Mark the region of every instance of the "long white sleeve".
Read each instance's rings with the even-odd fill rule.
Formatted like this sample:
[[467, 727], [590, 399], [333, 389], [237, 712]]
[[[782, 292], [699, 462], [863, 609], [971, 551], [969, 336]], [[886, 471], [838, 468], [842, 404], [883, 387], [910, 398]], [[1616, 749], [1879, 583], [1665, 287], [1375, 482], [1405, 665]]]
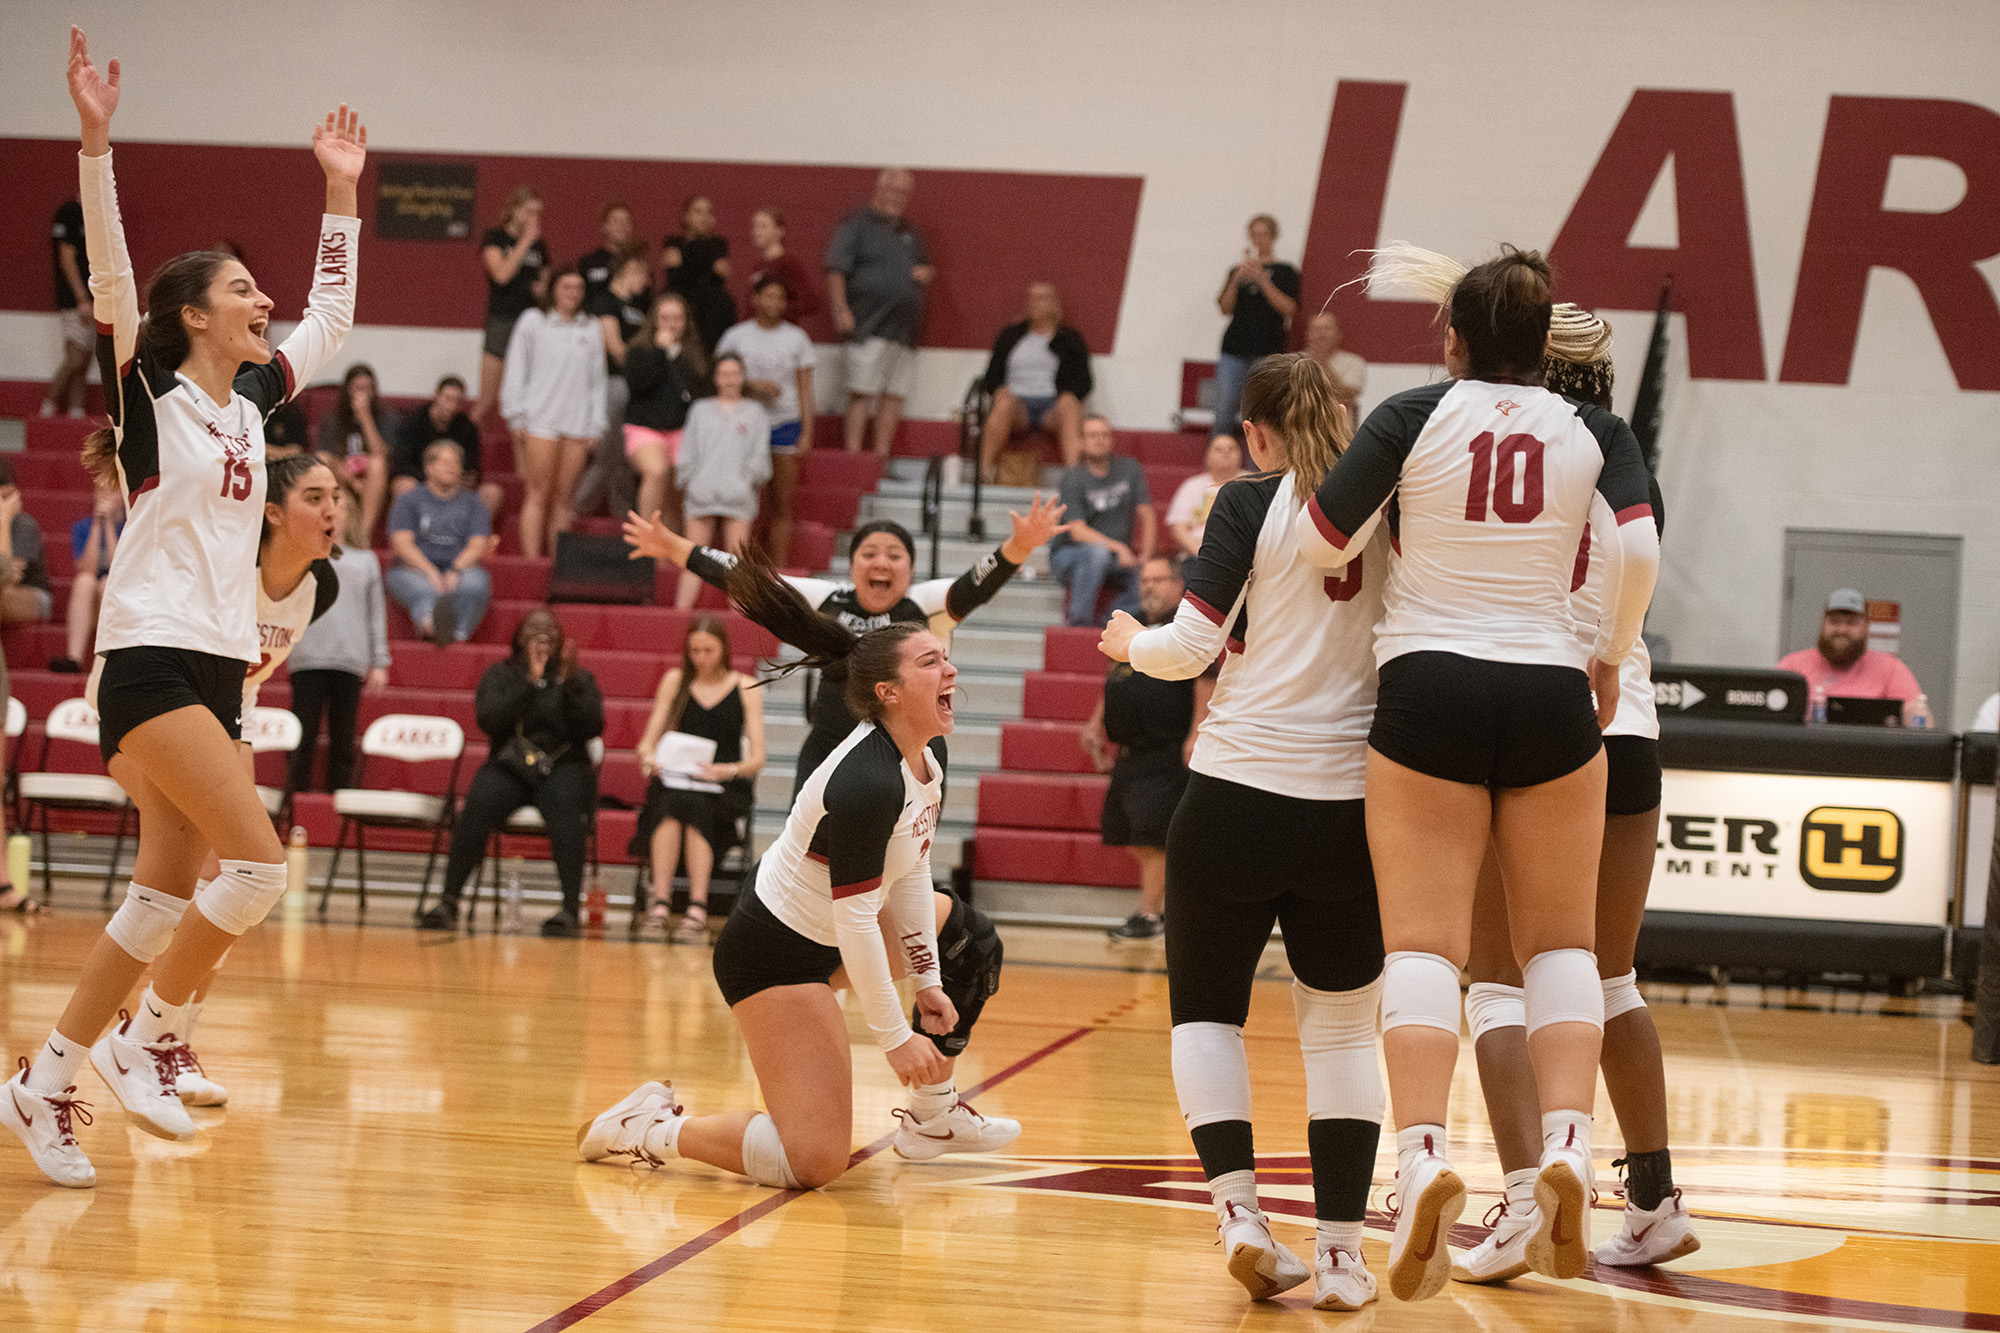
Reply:
[[[84, 216], [87, 254], [92, 258], [89, 282], [97, 325], [112, 330], [118, 370], [122, 373], [133, 357], [140, 319], [136, 283], [126, 242], [116, 194], [111, 150], [94, 158], [79, 152], [79, 196]], [[115, 395], [115, 386], [107, 385], [107, 391]]]
[[530, 310], [519, 317], [510, 336], [500, 396], [501, 415], [512, 427], [524, 427], [528, 409], [527, 392], [533, 359], [535, 336], [543, 319], [538, 311]]
[[919, 990], [942, 984], [936, 941], [936, 890], [927, 853], [912, 868], [889, 887], [882, 917], [891, 926], [884, 939], [892, 933], [897, 947], [901, 949], [905, 974], [911, 977]]
[[287, 372], [287, 395], [312, 382], [340, 351], [354, 322], [358, 274], [358, 246], [362, 224], [358, 217], [324, 214], [320, 226], [313, 282], [301, 320], [276, 351]]
[[1658, 576], [1660, 557], [1658, 532], [1649, 507], [1621, 522], [1601, 493], [1594, 497], [1591, 520], [1605, 560], [1605, 572], [1595, 657], [1611, 665], [1620, 664], [1631, 651], [1642, 630]]
[[1184, 597], [1171, 621], [1141, 632], [1130, 643], [1127, 659], [1136, 670], [1159, 679], [1178, 680], [1199, 676], [1214, 662], [1225, 646], [1228, 626], [1234, 622], [1250, 586], [1246, 580], [1233, 603], [1220, 621], [1212, 620], [1192, 599]]
[[862, 1006], [863, 1015], [875, 1035], [879, 1047], [886, 1052], [900, 1046], [914, 1035], [903, 1013], [889, 965], [882, 929], [877, 915], [883, 900], [879, 891], [840, 898], [832, 904], [837, 945], [851, 985]]

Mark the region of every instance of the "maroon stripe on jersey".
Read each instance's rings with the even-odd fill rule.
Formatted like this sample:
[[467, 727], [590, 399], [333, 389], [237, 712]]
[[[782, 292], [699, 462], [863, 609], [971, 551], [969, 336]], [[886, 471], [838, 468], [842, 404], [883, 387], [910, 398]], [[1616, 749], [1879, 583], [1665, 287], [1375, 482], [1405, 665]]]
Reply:
[[1345, 550], [1349, 541], [1348, 535], [1341, 532], [1323, 512], [1316, 495], [1309, 498], [1306, 506], [1308, 514], [1322, 538], [1337, 550]]
[[99, 336], [114, 336], [115, 331], [112, 325], [100, 321], [96, 321], [96, 329]]
[[832, 898], [837, 901], [847, 897], [861, 895], [872, 891], [881, 885], [882, 877], [878, 875], [866, 880], [843, 886], [834, 886], [831, 891]]
[[1570, 591], [1574, 593], [1583, 587], [1587, 579], [1591, 534], [1587, 524], [1583, 531], [1574, 567]]
[[828, 859], [825, 855], [810, 851], [806, 854], [808, 859], [821, 865], [829, 865]]
[[1652, 518], [1652, 509], [1650, 503], [1642, 503], [1630, 506], [1617, 512], [1615, 516], [1617, 522], [1620, 526], [1640, 518]]
[[285, 386], [283, 400], [287, 401], [291, 399], [296, 389], [294, 370], [283, 350], [276, 352], [275, 358], [283, 372]]
[[1186, 600], [1190, 603], [1204, 616], [1217, 626], [1221, 626], [1224, 621], [1224, 614], [1206, 601], [1190, 591], [1185, 596]]
[[157, 474], [146, 479], [133, 493], [131, 498], [135, 500], [140, 496], [156, 488], [161, 481]]

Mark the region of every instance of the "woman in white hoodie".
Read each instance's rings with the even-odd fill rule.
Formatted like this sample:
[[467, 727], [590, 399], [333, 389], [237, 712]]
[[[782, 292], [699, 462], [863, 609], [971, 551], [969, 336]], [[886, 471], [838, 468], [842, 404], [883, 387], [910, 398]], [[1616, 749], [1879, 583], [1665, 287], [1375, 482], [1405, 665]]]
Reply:
[[573, 496], [595, 441], [605, 428], [605, 346], [598, 320], [584, 312], [584, 281], [571, 267], [558, 272], [551, 281], [548, 307], [527, 311], [516, 324], [509, 341], [501, 398], [502, 413], [519, 442], [519, 463], [525, 485], [519, 528], [522, 555], [539, 556], [552, 549], [555, 535], [573, 525]]

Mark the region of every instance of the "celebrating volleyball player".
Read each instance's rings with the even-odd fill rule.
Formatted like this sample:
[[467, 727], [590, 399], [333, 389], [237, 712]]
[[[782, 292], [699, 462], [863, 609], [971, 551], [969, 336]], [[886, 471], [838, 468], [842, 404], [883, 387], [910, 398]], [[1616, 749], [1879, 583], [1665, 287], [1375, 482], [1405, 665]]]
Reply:
[[[313, 149], [326, 178], [326, 212], [316, 233], [313, 286], [301, 324], [274, 355], [265, 336], [272, 306], [243, 265], [223, 253], [195, 252], [170, 260], [152, 277], [144, 323], [115, 197], [109, 129], [120, 95], [118, 62], [101, 78], [80, 30], [72, 29], [68, 79], [81, 124], [81, 190], [93, 294], [119, 474], [131, 509], [120, 552], [103, 590], [90, 695], [100, 717], [100, 744], [109, 768], [140, 810], [141, 835], [131, 888], [85, 965], [85, 975], [43, 1049], [6, 1084], [0, 1115], [52, 1180], [79, 1188], [94, 1184], [94, 1170], [74, 1140], [75, 1075], [130, 984], [117, 953], [156, 968], [132, 1021], [108, 1037], [103, 1064], [173, 1105], [139, 1121], [150, 1128], [172, 1127], [179, 1043], [171, 1040], [197, 987], [236, 938], [262, 920], [285, 889], [282, 847], [238, 753], [243, 680], [261, 654], [256, 617], [257, 552], [266, 511], [263, 419], [336, 353], [352, 322], [359, 229], [355, 186], [365, 161], [365, 130], [344, 105], [314, 128]], [[203, 859], [213, 848], [222, 872], [186, 913]], [[120, 1085], [125, 1106], [144, 1099]]]
[[1228, 482], [1216, 496], [1189, 588], [1172, 623], [1146, 630], [1124, 613], [1115, 614], [1101, 641], [1106, 654], [1149, 674], [1175, 679], [1196, 676], [1229, 649], [1190, 763], [1192, 773], [1168, 837], [1166, 917], [1174, 1082], [1213, 1197], [1229, 1272], [1256, 1298], [1269, 1298], [1305, 1280], [1310, 1272], [1272, 1235], [1257, 1198], [1244, 1028], [1258, 964], [1274, 924], [1282, 926], [1305, 1070], [1318, 1235], [1313, 1270], [1316, 1308], [1353, 1311], [1376, 1298], [1376, 1280], [1363, 1264], [1360, 1240], [1383, 1110], [1376, 1032], [1383, 945], [1363, 810], [1366, 741], [1377, 689], [1373, 644], [1387, 573], [1386, 538], [1348, 562], [1342, 576], [1330, 578], [1298, 554], [1305, 502], [1333, 466], [1349, 433], [1330, 375], [1308, 355], [1265, 357], [1251, 372], [1240, 395], [1244, 436], [1260, 475]]
[[[921, 624], [904, 622], [859, 634], [816, 609], [754, 557], [739, 561], [727, 576], [730, 595], [741, 610], [807, 654], [795, 667], [842, 667], [848, 706], [861, 720], [802, 785], [779, 840], [764, 854], [754, 886], [740, 898], [714, 948], [715, 977], [741, 1028], [769, 1114], [740, 1110], [699, 1117], [686, 1115], [669, 1083], [647, 1083], [578, 1131], [578, 1153], [587, 1162], [615, 1157], [658, 1165], [675, 1156], [701, 1161], [781, 1189], [819, 1188], [845, 1172], [852, 1146], [852, 1068], [844, 1017], [834, 994], [835, 983], [853, 988], [881, 1049], [902, 1082], [920, 1088], [948, 1078], [948, 1061], [934, 1038], [952, 1031], [960, 1019], [942, 984], [929, 854], [941, 806], [943, 767], [929, 743], [953, 729], [952, 690], [956, 674], [940, 641]], [[920, 1034], [904, 1021], [893, 981], [898, 970], [915, 978]], [[1012, 1140], [1020, 1126], [970, 1115], [979, 1124], [1010, 1129], [991, 1148]]]
[[[1512, 249], [1470, 271], [1453, 289], [1444, 353], [1451, 380], [1398, 394], [1376, 408], [1311, 502], [1299, 547], [1312, 563], [1337, 570], [1363, 550], [1393, 494], [1400, 512], [1400, 555], [1391, 572], [1377, 647], [1380, 683], [1367, 760], [1367, 822], [1386, 947], [1382, 1028], [1398, 1141], [1398, 1212], [1387, 1271], [1390, 1290], [1405, 1301], [1436, 1295], [1450, 1275], [1449, 1228], [1464, 1207], [1464, 1186], [1444, 1154], [1444, 1125], [1459, 1037], [1459, 973], [1468, 958], [1474, 891], [1490, 837], [1503, 875], [1514, 950], [1519, 964], [1544, 1137], [1525, 1260], [1545, 1276], [1577, 1277], [1590, 1254], [1591, 1120], [1604, 1009], [1593, 949], [1598, 850], [1604, 833], [1605, 769], [1600, 728], [1616, 713], [1619, 667], [1637, 639], [1659, 564], [1645, 467], [1629, 426], [1600, 407], [1574, 404], [1536, 385], [1550, 329], [1549, 269], [1539, 255]], [[1601, 627], [1588, 649], [1577, 641], [1568, 595], [1582, 533], [1598, 511], [1606, 566]]]

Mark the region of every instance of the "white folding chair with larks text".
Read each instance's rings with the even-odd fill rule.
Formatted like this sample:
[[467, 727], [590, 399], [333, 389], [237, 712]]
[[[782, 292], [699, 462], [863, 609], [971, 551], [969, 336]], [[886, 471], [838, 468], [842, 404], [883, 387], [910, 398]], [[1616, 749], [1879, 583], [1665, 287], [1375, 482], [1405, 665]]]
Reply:
[[350, 831], [354, 834], [358, 871], [358, 911], [366, 913], [365, 829], [372, 827], [431, 832], [431, 840], [420, 892], [426, 891], [440, 849], [453, 824], [456, 808], [456, 785], [465, 742], [463, 728], [450, 717], [388, 713], [366, 727], [361, 744], [361, 777], [365, 778], [371, 759], [391, 759], [405, 764], [448, 765], [448, 775], [440, 791], [424, 792], [361, 786], [337, 790], [333, 796], [334, 811], [343, 819], [322, 894], [320, 914], [325, 916], [340, 858]]
[[43, 900], [46, 904], [52, 896], [49, 814], [51, 810], [115, 812], [119, 820], [105, 879], [103, 901], [110, 902], [124, 843], [135, 813], [126, 792], [114, 779], [102, 773], [47, 770], [51, 744], [86, 745], [95, 755], [99, 745], [98, 713], [81, 697], [58, 703], [46, 720], [36, 771], [23, 772], [19, 777], [20, 825], [26, 832], [31, 826], [41, 833]]

